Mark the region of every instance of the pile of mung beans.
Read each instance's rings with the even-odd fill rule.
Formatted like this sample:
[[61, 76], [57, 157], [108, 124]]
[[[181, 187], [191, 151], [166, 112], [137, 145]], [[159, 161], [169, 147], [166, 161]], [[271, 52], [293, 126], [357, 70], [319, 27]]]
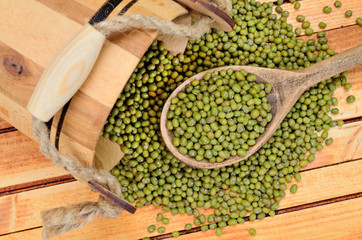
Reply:
[[178, 93], [176, 97], [172, 98], [170, 107], [168, 112], [166, 125], [167, 129], [173, 132], [173, 144], [181, 154], [187, 155], [199, 161], [206, 159], [211, 163], [222, 162], [233, 156], [239, 156], [244, 157], [249, 147], [255, 145], [257, 138], [264, 132], [266, 125], [272, 120], [271, 108], [266, 96], [272, 89], [271, 83], [258, 83], [256, 74], [248, 74], [245, 70], [235, 71], [232, 69], [225, 69], [220, 71], [207, 72], [201, 80], [195, 79], [186, 87], [185, 91]]
[[[347, 80], [347, 72], [341, 73], [310, 88], [301, 96], [274, 134], [260, 150], [244, 161], [217, 169], [195, 169], [187, 166], [176, 159], [168, 152], [161, 138], [159, 120], [163, 104], [174, 89], [186, 79], [204, 70], [229, 65], [245, 65], [294, 70], [309, 66], [335, 54], [329, 47], [325, 32], [319, 32], [317, 41], [297, 39], [292, 25], [287, 23], [288, 13], [280, 7], [276, 10], [281, 14], [273, 14], [273, 2], [261, 3], [254, 0], [234, 0], [231, 15], [236, 24], [233, 31], [227, 33], [214, 29], [200, 39], [194, 41], [190, 41], [184, 54], [174, 56], [166, 50], [162, 42], [154, 41], [138, 65], [119, 97], [105, 125], [102, 135], [121, 145], [125, 155], [111, 171], [121, 184], [124, 198], [130, 202], [136, 202], [137, 207], [153, 205], [173, 214], [186, 214], [195, 216], [194, 224], [204, 231], [215, 229], [217, 235], [222, 235], [222, 227], [264, 218], [268, 216], [274, 216], [281, 200], [285, 195], [287, 185], [294, 177], [297, 181], [301, 180], [300, 170], [315, 159], [315, 152], [323, 150], [323, 143], [330, 145], [334, 140], [327, 135], [330, 128], [343, 125], [343, 121], [333, 121], [328, 113], [338, 114], [338, 100], [332, 94], [341, 85], [347, 90], [352, 86]], [[198, 212], [200, 208], [213, 209], [213, 214], [206, 217]], [[350, 103], [355, 101], [355, 96], [349, 96], [346, 101]], [[297, 186], [293, 185], [290, 190], [294, 194], [297, 190]], [[166, 231], [164, 227], [158, 227], [159, 234]], [[149, 226], [149, 232], [155, 231], [156, 226]], [[193, 225], [187, 224], [184, 229], [190, 229]], [[177, 237], [180, 232], [173, 232], [172, 236]], [[250, 234], [255, 234], [255, 229], [250, 229]]]

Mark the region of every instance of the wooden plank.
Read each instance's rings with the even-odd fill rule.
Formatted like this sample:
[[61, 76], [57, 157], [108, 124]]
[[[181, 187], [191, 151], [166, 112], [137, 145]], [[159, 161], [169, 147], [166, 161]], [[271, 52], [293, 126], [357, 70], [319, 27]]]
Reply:
[[[339, 101], [338, 107], [341, 112], [337, 115], [332, 115], [333, 119], [336, 120], [360, 117], [362, 116], [362, 105], [357, 103], [362, 99], [362, 67], [360, 66], [349, 70], [348, 81], [352, 84], [352, 88], [348, 91], [341, 87], [337, 88], [334, 95]], [[328, 39], [328, 43], [332, 49], [333, 49], [337, 52], [342, 52], [355, 46], [362, 44], [361, 38], [362, 34], [362, 27], [355, 25], [349, 27], [331, 30], [326, 32], [326, 35]], [[357, 101], [353, 104], [349, 104], [344, 100], [350, 95], [356, 95]], [[317, 39], [316, 34], [313, 34], [313, 36], [306, 36], [300, 37], [305, 40], [313, 38], [313, 39]]]
[[11, 125], [4, 120], [0, 118], [0, 129], [3, 129], [12, 127], [12, 125]]
[[[97, 199], [98, 194], [93, 192], [83, 184], [79, 182], [71, 182], [73, 183], [63, 184], [54, 187], [42, 188], [47, 191], [49, 195], [58, 196], [55, 198], [48, 198], [44, 195], [40, 196], [38, 190], [29, 191], [18, 194], [2, 197], [3, 200], [0, 204], [1, 213], [0, 218], [0, 225], [2, 229], [11, 228], [18, 226], [28, 226], [32, 218], [36, 218], [39, 224], [40, 222], [40, 213], [39, 209], [50, 209], [56, 206], [66, 205], [83, 201], [93, 201]], [[81, 193], [77, 191], [77, 187], [73, 188], [75, 191], [69, 191], [74, 184], [79, 185], [82, 189]], [[0, 235], [7, 232], [1, 231]]]
[[[0, 188], [6, 188], [9, 190], [21, 187], [17, 185], [29, 186], [33, 184], [37, 184], [43, 179], [49, 179], [66, 176], [68, 173], [64, 170], [52, 164], [48, 159], [44, 157], [38, 149], [38, 144], [19, 132], [13, 132], [0, 135], [0, 173]], [[329, 134], [334, 138], [334, 142], [331, 146], [327, 147], [322, 151], [317, 153], [316, 160], [310, 163], [305, 169], [309, 169], [321, 167], [356, 159], [362, 158], [362, 149], [361, 145], [362, 139], [362, 121], [347, 124], [342, 127], [338, 127], [332, 128]]]
[[[362, 197], [358, 198], [317, 207], [275, 216], [276, 217], [263, 219], [262, 221], [249, 222], [235, 226], [223, 228], [223, 235], [221, 239], [225, 240], [244, 239], [274, 239], [287, 240], [292, 239], [305, 240], [309, 239], [328, 240], [332, 239], [336, 240], [355, 239], [362, 239], [361, 225], [362, 219]], [[179, 240], [194, 239], [203, 240], [216, 238], [215, 231], [209, 231], [185, 235], [178, 238]], [[254, 237], [247, 232], [251, 228], [256, 229], [257, 233]]]
[[[317, 207], [306, 209], [285, 214], [278, 215], [272, 218], [267, 218], [261, 221], [249, 222], [235, 226], [223, 228], [224, 233], [222, 237], [216, 237], [215, 231], [200, 232], [184, 235], [177, 238], [183, 240], [223, 239], [227, 240], [244, 239], [273, 239], [288, 240], [292, 239], [305, 240], [314, 239], [323, 240], [321, 239], [329, 240], [362, 239], [362, 234], [360, 228], [360, 224], [362, 220], [362, 197], [358, 198]], [[42, 229], [37, 227], [36, 229], [15, 233], [0, 237], [1, 240], [34, 240], [39, 239]], [[257, 232], [256, 236], [250, 236], [248, 232], [248, 228], [255, 228]], [[117, 238], [119, 236], [106, 234], [109, 239]], [[97, 239], [97, 237], [89, 237], [88, 240]], [[118, 228], [126, 228], [129, 226], [118, 226]], [[349, 221], [354, 218], [356, 221]]]
[[316, 153], [316, 159], [312, 162], [307, 165], [303, 170], [316, 168], [335, 164], [351, 160], [358, 159], [362, 157], [362, 121], [354, 122], [355, 123], [346, 124], [342, 127], [336, 127], [331, 129], [329, 133], [329, 137], [332, 137], [334, 140], [333, 144], [329, 146], [324, 145], [324, 149], [321, 151]]
[[[25, 184], [36, 181], [40, 184], [39, 180], [59, 177], [64, 176], [69, 176], [69, 173], [65, 170], [54, 165], [50, 160], [43, 156], [38, 147], [38, 144], [18, 131], [0, 134], [0, 177], [0, 192], [3, 192], [5, 188], [10, 191], [14, 185], [18, 185]], [[20, 185], [15, 188], [21, 187]]]
[[[0, 197], [0, 234], [13, 232], [36, 227], [41, 226], [40, 211], [52, 207], [57, 207], [66, 205], [70, 203], [79, 202], [85, 199], [91, 200], [95, 200], [95, 194], [89, 191], [87, 187], [78, 182], [73, 182], [51, 187]], [[362, 191], [362, 160], [359, 160], [335, 166], [326, 167], [302, 173], [303, 181], [299, 183], [298, 193], [293, 195], [289, 194], [281, 201], [281, 208], [286, 208], [346, 195], [357, 193]], [[60, 239], [93, 239], [110, 237], [124, 239], [138, 239], [149, 235], [154, 236], [158, 233], [148, 234], [147, 227], [151, 224], [161, 225], [155, 221], [156, 214], [162, 210], [153, 206], [139, 208], [135, 215], [131, 215], [125, 212], [118, 218], [114, 220], [99, 218], [82, 228], [63, 235]], [[166, 227], [168, 232], [182, 229], [186, 223], [193, 222], [193, 217], [186, 215], [176, 215], [172, 216], [168, 211], [165, 216], [169, 217], [171, 221]], [[346, 173], [348, 173], [348, 177], [342, 178]], [[128, 226], [124, 228], [118, 226]], [[211, 212], [210, 208], [207, 212]]]
[[[105, 1], [101, 0], [90, 1], [86, 1], [62, 0], [36, 0], [39, 2], [59, 13], [81, 24], [84, 24], [89, 21], [96, 11], [98, 9], [102, 6]], [[86, 3], [90, 3], [88, 4], [86, 6]]]
[[[318, 25], [321, 21], [325, 22], [327, 26], [324, 30], [334, 29], [337, 28], [344, 27], [357, 24], [355, 19], [362, 16], [362, 5], [360, 0], [354, 0], [342, 1], [342, 8], [337, 8], [333, 5], [334, 1], [328, 0], [304, 0], [299, 2], [302, 4], [299, 10], [294, 10], [294, 4], [286, 3], [283, 4], [282, 7], [284, 11], [289, 11], [288, 23], [292, 24], [295, 27], [301, 27], [301, 23], [296, 21], [296, 17], [299, 15], [305, 15], [305, 21], [310, 21], [311, 25], [310, 28], [314, 29], [314, 31], [318, 31], [323, 30], [318, 27]], [[332, 12], [329, 14], [323, 13], [323, 9], [325, 6], [329, 6], [332, 8]], [[353, 10], [353, 16], [348, 18], [344, 15], [347, 10]], [[304, 30], [302, 32], [304, 35]]]

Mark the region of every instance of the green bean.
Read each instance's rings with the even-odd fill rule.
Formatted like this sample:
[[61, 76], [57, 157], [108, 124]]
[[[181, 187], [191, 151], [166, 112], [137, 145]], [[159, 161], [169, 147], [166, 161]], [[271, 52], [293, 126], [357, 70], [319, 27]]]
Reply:
[[201, 227], [201, 231], [205, 231], [209, 230], [209, 226], [207, 225], [202, 225]]
[[147, 228], [148, 232], [150, 232], [151, 233], [155, 231], [156, 229], [155, 225], [151, 225]]
[[351, 103], [355, 102], [356, 99], [355, 96], [351, 95], [346, 98], [347, 103]]
[[334, 4], [335, 7], [340, 8], [342, 5], [343, 4], [339, 1], [335, 1]]
[[222, 236], [223, 234], [222, 229], [220, 228], [216, 228], [216, 232], [217, 236]]
[[162, 223], [165, 224], [169, 224], [169, 219], [167, 218], [162, 218]]
[[351, 17], [353, 14], [354, 13], [350, 10], [347, 10], [345, 13], [346, 18], [347, 17]]
[[295, 34], [298, 36], [302, 35], [301, 34], [301, 28], [299, 27], [298, 26], [295, 30]]
[[362, 26], [362, 18], [357, 18], [356, 21], [356, 23], [360, 26]]
[[195, 225], [200, 226], [201, 224], [201, 223], [200, 219], [196, 218], [194, 220]]
[[319, 27], [323, 29], [327, 27], [327, 24], [323, 22], [320, 22], [319, 25]]
[[171, 233], [172, 237], [174, 237], [175, 238], [180, 236], [180, 233], [177, 231], [175, 231]]
[[297, 192], [298, 188], [299, 187], [295, 184], [293, 184], [290, 189], [290, 192], [293, 194]]
[[295, 2], [294, 5], [294, 9], [298, 10], [300, 7], [301, 6], [300, 2]]
[[308, 35], [312, 35], [314, 33], [313, 29], [309, 28], [305, 29], [305, 34]]
[[332, 9], [331, 7], [327, 6], [326, 5], [323, 9], [323, 12], [328, 14], [331, 13]]
[[328, 146], [332, 144], [333, 142], [333, 138], [329, 138], [325, 140], [326, 145]]
[[164, 233], [166, 230], [166, 228], [164, 227], [159, 227], [158, 229], [157, 227], [157, 232], [160, 233]]
[[301, 177], [300, 173], [295, 173], [294, 178], [295, 176], [296, 181], [301, 181]]
[[206, 222], [206, 218], [202, 213], [199, 217], [200, 223], [202, 224]]
[[309, 28], [310, 24], [310, 22], [308, 21], [304, 21], [301, 26], [304, 30], [305, 29]]
[[339, 109], [337, 108], [332, 108], [331, 111], [332, 114], [338, 114], [339, 113]]
[[249, 234], [252, 235], [256, 235], [256, 230], [252, 228], [249, 229]]
[[163, 218], [163, 214], [162, 213], [158, 213], [156, 217], [157, 222], [158, 221], [161, 221]]
[[296, 18], [297, 21], [299, 22], [303, 22], [305, 20], [305, 16], [301, 15], [298, 15]]

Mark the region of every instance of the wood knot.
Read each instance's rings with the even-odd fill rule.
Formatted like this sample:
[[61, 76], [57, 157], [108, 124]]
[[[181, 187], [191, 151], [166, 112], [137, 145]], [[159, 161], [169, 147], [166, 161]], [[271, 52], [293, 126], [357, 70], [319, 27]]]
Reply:
[[12, 58], [5, 57], [3, 63], [4, 66], [7, 71], [14, 75], [21, 75], [23, 71], [23, 66], [19, 63], [17, 61], [13, 61], [16, 59], [10, 59]]

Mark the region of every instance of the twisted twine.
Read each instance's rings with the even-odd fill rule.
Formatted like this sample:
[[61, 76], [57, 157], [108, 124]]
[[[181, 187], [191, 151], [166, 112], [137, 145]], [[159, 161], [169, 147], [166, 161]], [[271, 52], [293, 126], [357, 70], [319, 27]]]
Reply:
[[[97, 202], [84, 202], [54, 209], [43, 211], [41, 215], [43, 220], [43, 230], [42, 235], [43, 239], [47, 239], [83, 226], [98, 216], [106, 218], [117, 218], [122, 211], [122, 209], [102, 196], [100, 196]], [[156, 30], [165, 35], [171, 35], [193, 39], [199, 38], [207, 32], [208, 32], [213, 21], [212, 19], [206, 16], [202, 16], [195, 24], [191, 26], [174, 24], [172, 21], [159, 19], [152, 16], [135, 14], [133, 15], [112, 17], [108, 20], [96, 24], [95, 28], [106, 36], [113, 32], [124, 32], [131, 29], [139, 29]], [[40, 145], [40, 149], [44, 155], [50, 159], [56, 165], [64, 168], [75, 176], [79, 176], [82, 180], [89, 181], [94, 181], [102, 185], [119, 197], [122, 197], [121, 187], [116, 178], [112, 176], [110, 172], [100, 169], [87, 167], [80, 161], [61, 154], [50, 141], [49, 132], [46, 124], [33, 116], [33, 132]], [[227, 12], [230, 12], [232, 5], [230, 0], [214, 0], [213, 3]]]

